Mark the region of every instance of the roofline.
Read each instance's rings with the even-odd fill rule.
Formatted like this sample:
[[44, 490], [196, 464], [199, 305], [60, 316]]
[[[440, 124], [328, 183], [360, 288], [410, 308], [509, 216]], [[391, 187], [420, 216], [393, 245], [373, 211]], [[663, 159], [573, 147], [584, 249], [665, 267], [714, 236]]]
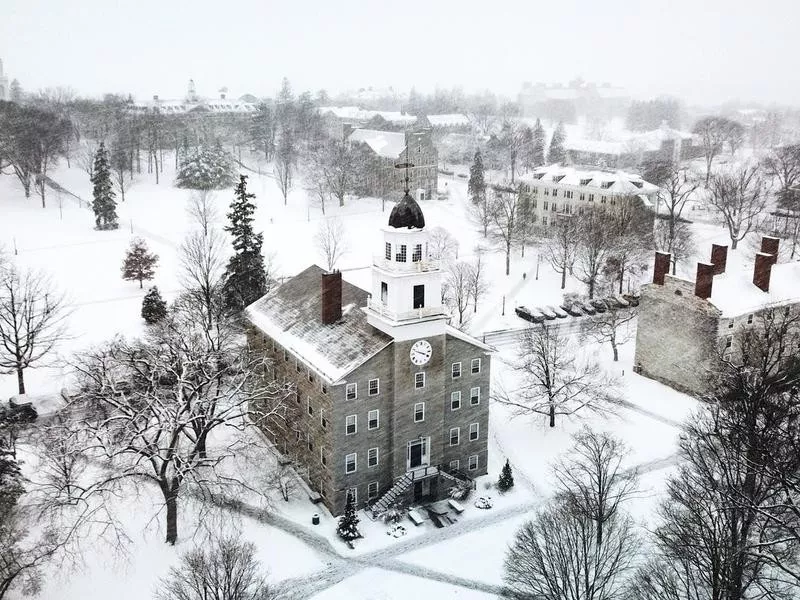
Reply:
[[448, 324], [445, 330], [446, 334], [452, 335], [453, 337], [474, 345], [490, 353], [496, 353], [497, 349], [458, 329]]

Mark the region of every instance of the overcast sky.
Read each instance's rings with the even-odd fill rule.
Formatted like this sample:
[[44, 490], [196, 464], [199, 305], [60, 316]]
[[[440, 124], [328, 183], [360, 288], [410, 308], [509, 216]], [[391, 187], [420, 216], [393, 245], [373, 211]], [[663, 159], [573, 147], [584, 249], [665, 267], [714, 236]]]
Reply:
[[0, 54], [8, 76], [18, 78], [27, 91], [55, 85], [70, 86], [80, 93], [129, 92], [144, 99], [157, 92], [162, 98], [183, 96], [188, 78], [195, 79], [200, 94], [213, 94], [224, 85], [234, 94], [272, 95], [286, 75], [297, 90], [324, 88], [332, 92], [371, 85], [431, 91], [437, 86], [462, 85], [466, 91], [488, 88], [507, 95], [515, 95], [523, 81], [567, 82], [579, 75], [587, 80], [623, 85], [637, 98], [673, 93], [693, 103], [713, 103], [731, 99], [800, 104], [800, 71], [798, 67], [800, 0], [407, 0], [391, 2], [380, 0], [19, 0], [0, 0]]

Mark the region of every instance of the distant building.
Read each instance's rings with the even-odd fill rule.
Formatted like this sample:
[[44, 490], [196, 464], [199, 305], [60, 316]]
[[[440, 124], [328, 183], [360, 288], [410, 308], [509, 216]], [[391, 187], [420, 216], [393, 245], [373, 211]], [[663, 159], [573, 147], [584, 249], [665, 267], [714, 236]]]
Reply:
[[534, 224], [545, 227], [553, 224], [560, 215], [577, 215], [596, 208], [613, 208], [628, 202], [634, 202], [648, 209], [652, 209], [655, 205], [658, 187], [643, 180], [641, 176], [621, 171], [595, 169], [555, 165], [538, 168], [528, 174], [519, 177], [518, 181], [524, 192], [531, 194], [531, 204]]
[[396, 168], [395, 164], [409, 162], [414, 166], [409, 169], [409, 188], [417, 201], [429, 200], [436, 197], [438, 182], [438, 152], [433, 142], [431, 129], [408, 130], [404, 132], [381, 131], [368, 129], [354, 129], [346, 124], [343, 137], [352, 144], [362, 144], [367, 153], [365, 157], [366, 183], [366, 192], [379, 197], [388, 197], [402, 194], [404, 189], [405, 170]]
[[735, 333], [753, 323], [759, 315], [770, 309], [793, 311], [800, 307], [800, 262], [777, 264], [779, 239], [765, 236], [751, 272], [731, 273], [726, 271], [728, 246], [713, 244], [710, 263], [698, 263], [695, 282], [668, 275], [671, 257], [665, 253], [656, 253], [653, 282], [643, 287], [639, 308], [634, 365], [635, 372], [690, 394], [702, 396], [709, 390], [708, 385], [720, 359], [736, 359]]
[[409, 504], [445, 498], [449, 489], [457, 485], [473, 486], [472, 479], [487, 473], [491, 348], [448, 325], [441, 299], [443, 272], [438, 261], [430, 258], [424, 216], [419, 206], [407, 193], [391, 212], [379, 252], [373, 257], [371, 293], [343, 281], [340, 272], [327, 273], [316, 265], [308, 268], [246, 309], [252, 327], [248, 338], [271, 359], [267, 374], [295, 393], [284, 413], [274, 415], [262, 428], [278, 450], [291, 459], [312, 490], [312, 499], [320, 499], [336, 515], [343, 512], [348, 493], [360, 508], [368, 504], [378, 513], [395, 503]]
[[227, 88], [220, 89], [218, 98], [208, 98], [199, 96], [197, 92], [195, 82], [190, 79], [187, 88], [186, 96], [181, 99], [161, 99], [158, 95], [154, 95], [150, 101], [134, 101], [128, 105], [128, 110], [133, 113], [142, 114], [157, 112], [166, 115], [199, 114], [205, 113], [210, 114], [226, 114], [235, 115], [250, 114], [257, 111], [257, 105], [251, 101], [252, 96], [246, 95], [241, 99], [229, 99]]
[[4, 73], [2, 59], [0, 59], [0, 100], [6, 101], [10, 100], [10, 86], [8, 78]]
[[566, 85], [538, 83], [532, 85], [529, 81], [524, 84], [518, 96], [518, 100], [523, 117], [537, 118], [573, 123], [580, 117], [588, 117], [608, 119], [617, 116], [624, 116], [631, 100], [624, 88], [613, 86], [607, 83], [598, 84], [584, 81], [579, 78]]

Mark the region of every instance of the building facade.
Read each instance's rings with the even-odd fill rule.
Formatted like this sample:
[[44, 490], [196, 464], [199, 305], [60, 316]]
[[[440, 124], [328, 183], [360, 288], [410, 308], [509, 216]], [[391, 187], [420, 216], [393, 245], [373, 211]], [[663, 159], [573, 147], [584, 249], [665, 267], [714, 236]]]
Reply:
[[800, 262], [777, 264], [779, 239], [764, 236], [751, 273], [727, 273], [727, 246], [713, 244], [710, 263], [698, 263], [695, 282], [669, 275], [671, 256], [666, 253], [656, 253], [653, 282], [643, 287], [639, 307], [634, 364], [634, 371], [683, 392], [701, 397], [709, 391], [709, 384], [721, 360], [736, 359], [736, 334], [756, 322], [768, 310], [796, 311], [800, 306], [797, 284], [800, 279]]
[[433, 141], [431, 128], [414, 129], [403, 132], [382, 131], [367, 129], [353, 129], [345, 126], [344, 136], [351, 144], [359, 146], [363, 151], [361, 158], [365, 179], [364, 186], [367, 193], [380, 197], [402, 197], [406, 184], [405, 180], [406, 170], [395, 167], [399, 163], [411, 163], [408, 172], [409, 179], [408, 186], [417, 202], [436, 198], [438, 182], [438, 153]]
[[620, 171], [589, 169], [561, 166], [556, 164], [538, 168], [518, 179], [524, 193], [530, 194], [530, 204], [531, 216], [534, 226], [546, 228], [554, 223], [560, 215], [577, 215], [596, 208], [610, 208], [620, 206], [624, 203], [633, 201], [648, 209], [655, 207], [658, 191], [658, 187], [643, 180], [640, 176]]
[[285, 412], [270, 419], [262, 429], [277, 448], [296, 464], [299, 472], [334, 515], [342, 513], [349, 493], [359, 507], [371, 506], [376, 514], [396, 503], [411, 503], [444, 497], [451, 486], [470, 486], [474, 477], [487, 474], [491, 348], [449, 326], [441, 298], [442, 271], [438, 262], [428, 257], [428, 237], [420, 207], [407, 193], [392, 211], [379, 253], [373, 258], [371, 293], [343, 281], [340, 272], [328, 273], [313, 265], [248, 308], [251, 342], [262, 349], [271, 360], [268, 374], [294, 393]]
[[5, 101], [10, 100], [10, 86], [8, 78], [4, 73], [2, 59], [0, 59], [0, 100]]

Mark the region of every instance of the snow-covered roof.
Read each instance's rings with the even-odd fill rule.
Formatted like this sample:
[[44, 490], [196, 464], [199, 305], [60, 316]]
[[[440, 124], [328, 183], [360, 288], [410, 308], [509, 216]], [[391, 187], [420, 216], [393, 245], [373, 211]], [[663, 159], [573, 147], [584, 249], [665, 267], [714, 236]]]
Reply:
[[252, 324], [298, 357], [332, 383], [337, 382], [393, 341], [391, 337], [368, 324], [366, 314], [359, 308], [367, 304], [368, 293], [354, 285], [342, 280], [342, 318], [334, 324], [321, 324], [321, 276], [326, 271], [315, 265], [303, 271], [248, 307], [245, 312]]
[[591, 153], [613, 155], [620, 155], [625, 153], [627, 146], [624, 142], [620, 142], [574, 138], [567, 137], [564, 145], [567, 150]]
[[730, 318], [754, 312], [772, 306], [777, 306], [800, 303], [800, 262], [787, 262], [773, 265], [770, 276], [769, 291], [765, 292], [753, 284], [753, 273], [752, 269], [723, 273], [713, 277], [712, 292], [709, 301], [721, 311], [723, 318]]
[[532, 175], [520, 177], [522, 181], [529, 183], [554, 184], [575, 186], [598, 190], [605, 194], [624, 195], [646, 195], [658, 192], [658, 187], [646, 181], [639, 175], [617, 170], [584, 169], [576, 167], [554, 164], [535, 169]]
[[460, 114], [442, 114], [438, 115], [427, 115], [428, 121], [432, 127], [443, 127], [464, 126], [469, 125], [469, 120], [466, 115]]
[[405, 134], [400, 132], [393, 132], [365, 129], [355, 129], [349, 137], [349, 141], [360, 142], [366, 143], [375, 153], [382, 157], [389, 158], [398, 158], [402, 153], [406, 146]]
[[355, 106], [335, 107], [337, 106], [329, 106], [327, 107], [320, 107], [319, 111], [323, 114], [331, 114], [337, 118], [342, 120], [367, 121], [378, 115], [389, 123], [398, 124], [413, 124], [416, 120], [416, 116], [394, 111], [380, 111], [368, 110]]

